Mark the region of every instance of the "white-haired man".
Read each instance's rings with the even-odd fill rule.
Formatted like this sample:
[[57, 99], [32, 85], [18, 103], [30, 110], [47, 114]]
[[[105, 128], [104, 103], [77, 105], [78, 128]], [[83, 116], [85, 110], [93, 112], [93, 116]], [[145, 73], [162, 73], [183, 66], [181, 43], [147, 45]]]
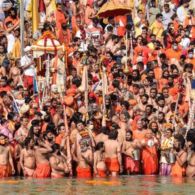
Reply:
[[35, 74], [35, 63], [34, 61], [32, 48], [29, 46], [27, 46], [24, 50], [25, 54], [21, 59], [21, 66], [23, 70], [23, 80], [24, 84], [23, 82], [25, 88], [32, 89], [33, 85], [33, 81]]

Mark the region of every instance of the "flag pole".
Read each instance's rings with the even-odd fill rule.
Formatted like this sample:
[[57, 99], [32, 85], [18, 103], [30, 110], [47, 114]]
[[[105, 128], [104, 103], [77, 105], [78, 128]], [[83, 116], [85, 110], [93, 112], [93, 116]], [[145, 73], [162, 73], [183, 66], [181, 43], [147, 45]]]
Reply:
[[24, 4], [23, 0], [21, 0], [20, 3], [20, 34], [21, 48], [21, 56], [24, 56]]

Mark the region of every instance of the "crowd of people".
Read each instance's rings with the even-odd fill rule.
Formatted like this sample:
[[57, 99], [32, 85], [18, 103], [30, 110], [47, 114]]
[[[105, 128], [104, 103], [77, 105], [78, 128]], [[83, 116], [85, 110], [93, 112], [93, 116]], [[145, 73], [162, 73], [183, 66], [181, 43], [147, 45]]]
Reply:
[[[183, 177], [195, 177], [195, 96], [194, 92], [195, 54], [195, 23], [194, 0], [131, 0], [127, 1], [119, 0], [70, 0], [60, 1], [50, 0], [38, 1], [34, 0], [24, 1], [24, 28], [22, 32], [20, 6], [18, 1], [10, 0], [2, 0], [0, 4], [0, 178], [12, 176], [20, 176], [38, 178], [60, 178], [74, 176], [81, 178], [116, 176], [120, 174], [138, 174]], [[53, 54], [45, 49], [41, 57], [35, 56], [33, 46], [42, 38], [50, 39], [55, 49]], [[120, 15], [120, 11], [110, 13], [109, 17], [99, 17], [99, 12], [104, 5], [113, 1], [114, 6], [125, 5], [130, 10]], [[33, 7], [39, 1], [38, 27], [34, 31], [35, 21]], [[55, 45], [56, 41], [63, 46], [64, 50], [58, 50]], [[24, 36], [24, 44], [21, 39], [21, 32]], [[22, 50], [24, 45], [24, 56]]]

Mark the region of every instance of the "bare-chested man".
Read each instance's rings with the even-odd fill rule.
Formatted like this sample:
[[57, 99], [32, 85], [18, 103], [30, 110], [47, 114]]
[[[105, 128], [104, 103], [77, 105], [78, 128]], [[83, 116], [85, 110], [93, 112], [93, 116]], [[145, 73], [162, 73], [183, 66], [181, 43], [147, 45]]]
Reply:
[[107, 127], [103, 127], [100, 129], [100, 133], [97, 135], [96, 135], [94, 139], [95, 139], [95, 143], [98, 144], [100, 142], [106, 142], [104, 141], [108, 140], [108, 135], [107, 134], [108, 130]]
[[[0, 178], [6, 177], [10, 176], [10, 175], [15, 173], [14, 164], [13, 166], [13, 161], [11, 153], [10, 147], [7, 143], [6, 138], [7, 137], [2, 134], [0, 134]], [[10, 170], [11, 167], [11, 172]]]
[[187, 139], [188, 151], [188, 165], [186, 171], [186, 176], [189, 177], [195, 177], [195, 134], [194, 130], [190, 130], [187, 135]]
[[12, 79], [13, 79], [14, 85], [15, 86], [17, 86], [21, 81], [21, 73], [19, 72], [21, 72], [19, 68], [18, 69], [19, 64], [19, 60], [15, 61], [11, 61], [11, 67], [9, 73], [9, 78]]
[[171, 172], [171, 176], [181, 177], [186, 175], [186, 167], [187, 157], [187, 153], [184, 149], [185, 144], [185, 140], [183, 136], [178, 134], [174, 136], [174, 151], [173, 151], [175, 155], [176, 159], [175, 163], [172, 165]]
[[78, 162], [77, 169], [77, 177], [80, 178], [90, 178], [92, 176], [91, 172], [91, 168], [93, 165], [93, 156], [92, 149], [89, 143], [89, 140], [85, 139], [81, 139], [79, 143], [80, 145], [80, 152], [77, 152], [77, 164]]
[[57, 110], [54, 116], [53, 117], [53, 123], [55, 124], [56, 128], [59, 124], [64, 122], [63, 113], [63, 107], [59, 105], [57, 106]]
[[117, 176], [120, 170], [121, 173], [123, 170], [122, 166], [121, 153], [121, 145], [117, 140], [118, 134], [117, 130], [111, 130], [109, 134], [109, 138], [105, 143], [105, 160], [108, 172], [111, 173], [112, 176]]
[[70, 172], [68, 166], [64, 157], [61, 153], [60, 150], [60, 146], [58, 144], [54, 144], [52, 147], [53, 151], [53, 153], [50, 158], [49, 160], [51, 167], [52, 171], [51, 172], [51, 177], [54, 178], [62, 178], [66, 175], [65, 174]]
[[25, 140], [28, 135], [29, 131], [28, 126], [28, 117], [23, 116], [22, 118], [21, 116], [21, 127], [19, 128], [15, 134], [15, 139], [20, 143], [21, 143]]
[[38, 138], [35, 148], [35, 149], [36, 167], [34, 175], [35, 178], [46, 178], [50, 177], [51, 173], [51, 169], [49, 161], [49, 153], [53, 152], [52, 151], [51, 144], [47, 141], [43, 141], [39, 139]]
[[32, 139], [29, 137], [27, 137], [24, 142], [24, 147], [21, 152], [20, 157], [20, 164], [23, 171], [24, 176], [27, 177], [33, 177], [34, 171], [35, 171], [36, 163], [35, 158], [34, 143], [33, 139]]
[[94, 159], [94, 172], [95, 176], [100, 177], [106, 177], [106, 166], [104, 156], [104, 150], [105, 150], [104, 146], [104, 142], [98, 142], [95, 148]]
[[126, 140], [123, 142], [122, 147], [122, 153], [124, 154], [125, 166], [125, 172], [128, 174], [132, 174], [139, 173], [140, 169], [140, 160], [139, 158], [135, 160], [135, 152], [139, 152], [139, 149], [135, 141], [133, 141], [133, 135], [131, 130], [128, 130], [126, 133]]

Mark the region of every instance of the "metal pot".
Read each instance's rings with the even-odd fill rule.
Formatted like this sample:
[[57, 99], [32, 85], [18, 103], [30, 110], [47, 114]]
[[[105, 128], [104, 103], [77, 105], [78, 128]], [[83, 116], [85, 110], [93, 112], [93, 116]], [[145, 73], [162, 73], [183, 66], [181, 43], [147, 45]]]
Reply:
[[133, 152], [134, 160], [140, 160], [140, 150], [139, 149], [135, 149]]
[[174, 153], [170, 152], [169, 155], [169, 160], [171, 164], [175, 163], [176, 159], [176, 157]]

